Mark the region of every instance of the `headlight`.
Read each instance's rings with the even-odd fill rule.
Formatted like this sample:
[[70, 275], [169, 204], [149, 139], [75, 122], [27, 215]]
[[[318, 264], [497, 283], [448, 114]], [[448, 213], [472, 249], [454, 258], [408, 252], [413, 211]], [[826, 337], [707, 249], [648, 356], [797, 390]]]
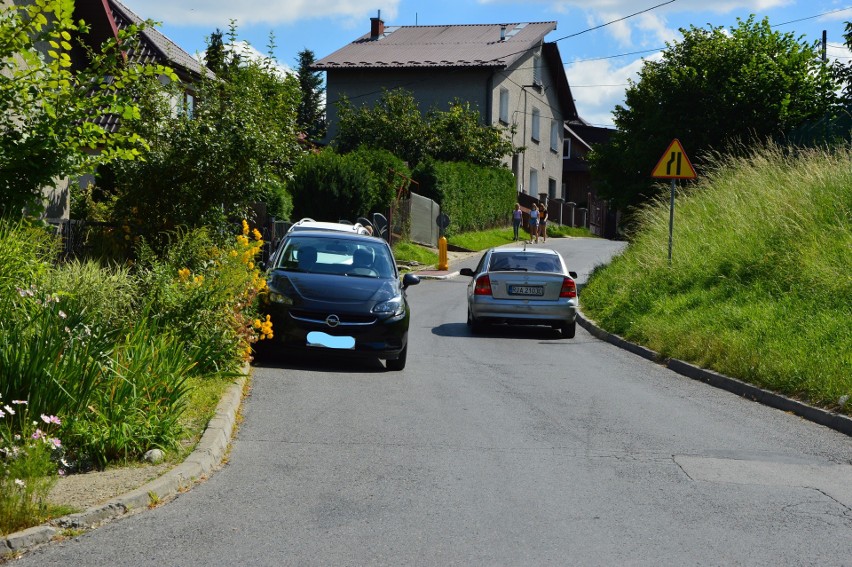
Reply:
[[404, 313], [404, 303], [401, 296], [396, 296], [396, 297], [378, 304], [372, 310], [374, 314], [396, 317], [402, 316]]
[[281, 304], [286, 305], [293, 305], [293, 300], [287, 296], [274, 292], [269, 292], [269, 300], [273, 303]]

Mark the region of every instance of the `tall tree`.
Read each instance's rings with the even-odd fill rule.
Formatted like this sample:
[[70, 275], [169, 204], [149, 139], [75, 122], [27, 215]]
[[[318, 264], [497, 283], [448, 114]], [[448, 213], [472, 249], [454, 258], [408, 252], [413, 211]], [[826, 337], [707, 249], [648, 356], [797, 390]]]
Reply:
[[772, 30], [767, 19], [757, 22], [752, 15], [730, 30], [718, 27], [680, 29], [684, 39], [667, 45], [659, 61], [645, 61], [637, 82], [632, 82], [626, 92], [625, 104], [615, 107], [614, 118], [617, 130], [609, 145], [597, 147], [591, 156], [593, 171], [600, 184], [601, 193], [622, 207], [641, 203], [657, 191], [649, 173], [673, 138], [679, 139], [700, 173], [703, 155], [709, 151], [724, 152], [736, 151], [737, 144], [760, 143], [769, 138], [782, 138], [803, 123], [821, 117], [836, 104], [836, 83], [828, 66], [820, 61], [815, 48], [789, 33], [783, 34]]
[[323, 80], [321, 72], [312, 71], [309, 67], [315, 63], [314, 52], [308, 49], [304, 49], [298, 53], [298, 74], [301, 97], [298, 109], [298, 125], [309, 139], [319, 139], [325, 136], [326, 131], [325, 112], [323, 101]]
[[286, 180], [291, 176], [293, 164], [302, 151], [298, 142], [296, 116], [299, 93], [296, 78], [277, 73], [275, 62], [266, 59], [257, 61], [243, 58], [237, 67], [227, 60], [227, 79], [223, 81], [215, 77], [203, 77], [198, 86], [200, 90], [194, 113], [174, 113], [170, 105], [170, 97], [163, 97], [159, 85], [152, 84], [149, 91], [140, 93], [140, 99], [145, 105], [145, 118], [140, 124], [140, 132], [152, 142], [144, 161], [116, 163], [115, 187], [116, 197], [115, 214], [117, 219], [138, 218], [143, 225], [137, 228], [142, 234], [155, 237], [163, 231], [183, 227], [206, 226], [226, 230], [230, 219], [250, 214], [250, 206], [258, 201], [270, 204], [270, 213], [279, 216], [289, 214]]
[[220, 77], [224, 77], [224, 72], [226, 68], [226, 54], [223, 39], [223, 32], [218, 28], [211, 34], [209, 38], [204, 60], [207, 68], [211, 70], [216, 75]]
[[[36, 216], [43, 210], [42, 190], [61, 178], [93, 172], [98, 165], [114, 161], [135, 159], [146, 147], [145, 139], [127, 129], [141, 115], [130, 88], [144, 78], [163, 75], [176, 79], [173, 71], [163, 66], [126, 64], [124, 54], [137, 40], [141, 26], [131, 26], [100, 46], [82, 46], [88, 61], [84, 68], [75, 70], [71, 59], [72, 45], [87, 29], [86, 24], [73, 20], [74, 0], [42, 0], [19, 5], [4, 3], [0, 8], [0, 159], [0, 215], [20, 216], [23, 209]], [[118, 132], [107, 131], [97, 123], [103, 115], [115, 115], [121, 118], [122, 126]]]

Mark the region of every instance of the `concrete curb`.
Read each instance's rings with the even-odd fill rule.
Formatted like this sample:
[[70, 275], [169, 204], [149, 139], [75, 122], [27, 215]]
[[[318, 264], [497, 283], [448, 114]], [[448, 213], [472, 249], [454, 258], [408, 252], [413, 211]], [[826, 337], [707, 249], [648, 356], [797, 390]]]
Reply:
[[578, 323], [594, 336], [649, 360], [663, 364], [669, 369], [683, 376], [700, 381], [773, 408], [792, 413], [800, 417], [848, 435], [852, 437], [852, 418], [820, 408], [814, 407], [782, 395], [724, 375], [714, 371], [701, 368], [687, 362], [676, 359], [666, 359], [658, 353], [647, 348], [630, 342], [619, 336], [608, 332], [598, 327], [596, 323], [586, 317], [578, 310], [577, 319]]
[[214, 415], [192, 453], [181, 463], [157, 478], [136, 489], [82, 512], [60, 517], [47, 524], [2, 536], [0, 540], [0, 554], [20, 552], [51, 541], [65, 529], [90, 529], [102, 523], [168, 500], [188, 488], [215, 469], [221, 462], [230, 444], [250, 368], [247, 364], [243, 369], [243, 375], [230, 386], [218, 404]]

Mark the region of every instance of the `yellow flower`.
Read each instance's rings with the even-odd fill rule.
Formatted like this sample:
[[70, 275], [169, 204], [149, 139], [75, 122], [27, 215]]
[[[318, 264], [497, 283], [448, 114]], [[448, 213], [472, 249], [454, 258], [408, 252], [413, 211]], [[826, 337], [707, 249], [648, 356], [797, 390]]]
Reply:
[[249, 233], [249, 226], [246, 220], [244, 218], [242, 221], [242, 235], [246, 237]]
[[236, 239], [239, 244], [244, 247], [248, 246], [249, 244], [248, 238], [244, 235], [238, 235]]
[[187, 268], [183, 268], [178, 271], [178, 276], [179, 274], [180, 281], [185, 281], [189, 278], [190, 274], [190, 270]]
[[194, 282], [199, 285], [203, 283], [204, 277], [203, 275], [198, 275], [194, 277]]
[[258, 241], [262, 240], [262, 234], [256, 228], [254, 229], [253, 229], [252, 233], [256, 241]]

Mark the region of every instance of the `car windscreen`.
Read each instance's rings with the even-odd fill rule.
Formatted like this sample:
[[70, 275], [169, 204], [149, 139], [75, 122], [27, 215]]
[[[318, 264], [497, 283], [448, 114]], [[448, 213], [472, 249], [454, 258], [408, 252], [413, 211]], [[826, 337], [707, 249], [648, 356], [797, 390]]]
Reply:
[[364, 240], [313, 237], [309, 236], [296, 236], [286, 239], [273, 267], [280, 270], [357, 277], [390, 278], [397, 277], [391, 254], [383, 241], [376, 239], [375, 243]]
[[489, 263], [489, 271], [522, 271], [535, 272], [558, 273], [562, 273], [562, 268], [558, 258], [551, 254], [546, 254], [531, 252], [494, 252], [491, 256]]

